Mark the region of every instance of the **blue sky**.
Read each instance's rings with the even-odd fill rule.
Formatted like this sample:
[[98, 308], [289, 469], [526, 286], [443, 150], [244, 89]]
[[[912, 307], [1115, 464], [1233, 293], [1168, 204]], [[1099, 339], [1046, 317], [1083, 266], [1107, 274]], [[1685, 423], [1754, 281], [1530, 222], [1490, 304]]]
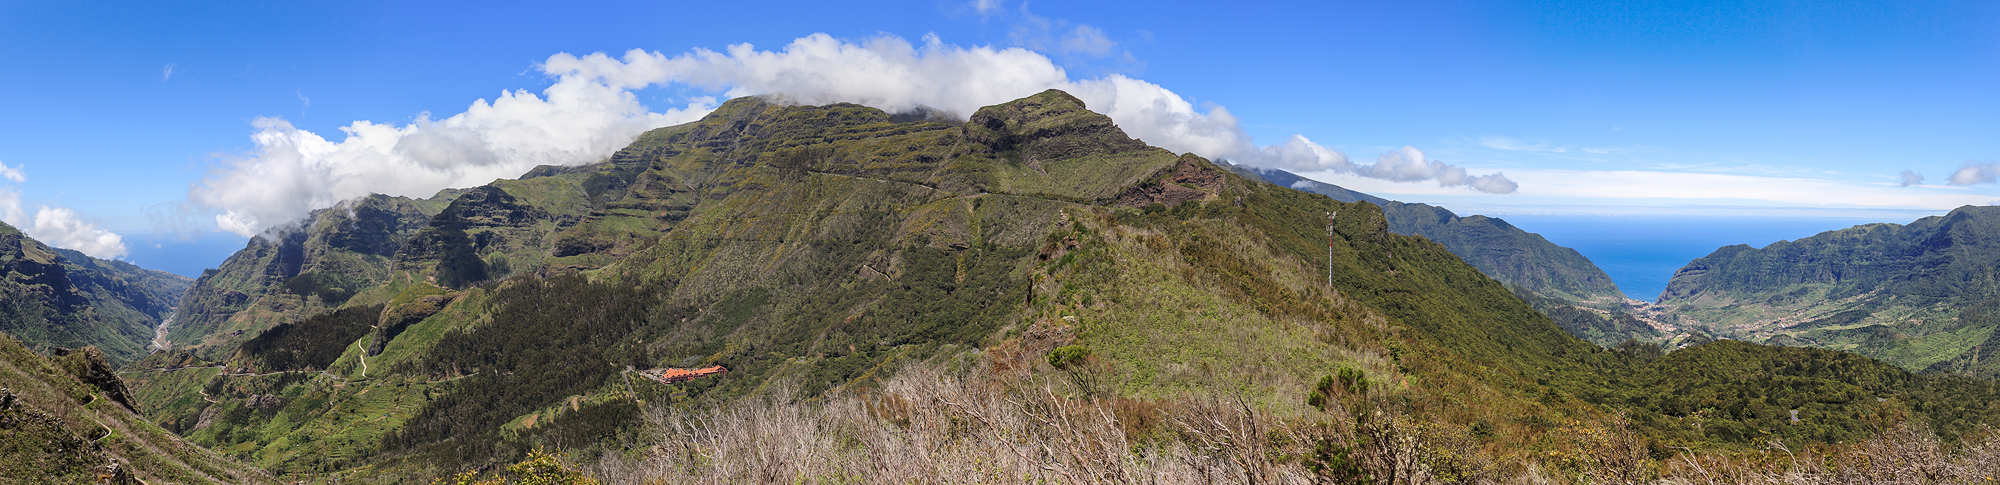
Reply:
[[[45, 241], [156, 266], [212, 267], [249, 234], [361, 190], [424, 196], [441, 185], [479, 183], [535, 162], [585, 163], [632, 130], [686, 119], [730, 95], [782, 89], [810, 100], [852, 100], [887, 106], [1009, 99], [1049, 86], [1070, 88], [1150, 143], [1294, 171], [1364, 192], [1495, 215], [1815, 217], [1903, 222], [1957, 206], [2000, 201], [1993, 165], [2000, 154], [2000, 5], [1992, 2], [1213, 2], [1121, 4], [1027, 3], [999, 0], [842, 4], [831, 2], [470, 3], [466, 4], [209, 2], [191, 6], [149, 2], [0, 2], [0, 109], [0, 216]], [[827, 56], [868, 55], [902, 74], [841, 72], [868, 63], [811, 64], [815, 45]], [[593, 132], [541, 136], [545, 119], [572, 120]], [[373, 129], [374, 151], [341, 129]], [[896, 76], [937, 78], [899, 89]], [[576, 87], [576, 101], [557, 99], [560, 86]], [[174, 245], [223, 249], [173, 252]], [[486, 114], [466, 112], [480, 99]]]

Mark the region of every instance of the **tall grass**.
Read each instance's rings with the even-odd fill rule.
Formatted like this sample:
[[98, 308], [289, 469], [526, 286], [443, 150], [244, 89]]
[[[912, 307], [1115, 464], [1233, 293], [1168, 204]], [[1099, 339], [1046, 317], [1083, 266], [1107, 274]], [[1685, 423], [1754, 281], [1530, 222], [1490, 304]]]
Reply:
[[1775, 440], [1762, 450], [1705, 451], [1680, 450], [1659, 458], [1649, 455], [1648, 444], [1617, 415], [1553, 426], [1538, 452], [1505, 455], [1477, 446], [1474, 435], [1427, 421], [1420, 414], [1396, 412], [1392, 399], [1347, 400], [1318, 414], [1280, 416], [1230, 396], [1153, 400], [1086, 396], [1073, 383], [1051, 374], [1020, 380], [985, 377], [992, 367], [957, 373], [918, 363], [871, 389], [802, 400], [781, 389], [725, 407], [693, 413], [656, 408], [646, 416], [652, 443], [634, 453], [610, 453], [588, 468], [608, 484], [826, 484], [877, 483], [1250, 484], [1391, 483], [1682, 484], [1991, 483], [2000, 476], [2000, 438], [1989, 432], [1947, 446], [1917, 423], [1888, 424], [1863, 443], [1795, 450]]
[[1283, 465], [1283, 451], [1269, 437], [1286, 432], [1269, 415], [1248, 406], [1217, 400], [1165, 403], [1112, 398], [1088, 399], [1069, 397], [1068, 383], [1051, 378], [1014, 386], [1000, 381], [956, 378], [926, 367], [905, 370], [874, 391], [805, 401], [791, 400], [782, 393], [725, 409], [689, 414], [652, 412], [648, 423], [661, 440], [636, 459], [611, 456], [598, 465], [598, 472], [613, 483], [1311, 483], [1308, 470]]

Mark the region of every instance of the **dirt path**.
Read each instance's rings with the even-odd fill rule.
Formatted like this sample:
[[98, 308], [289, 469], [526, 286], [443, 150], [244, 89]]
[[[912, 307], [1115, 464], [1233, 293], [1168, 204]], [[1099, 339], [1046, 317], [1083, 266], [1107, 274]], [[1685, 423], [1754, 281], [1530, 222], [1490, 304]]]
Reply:
[[186, 367], [160, 368], [133, 370], [122, 370], [116, 372], [122, 374], [152, 373], [155, 372], [169, 372], [194, 369], [222, 369], [222, 366], [202, 366]]
[[366, 362], [367, 350], [365, 346], [362, 346], [361, 342], [357, 342], [356, 345], [359, 346], [358, 351], [359, 360], [361, 367], [361, 378], [367, 378], [368, 366]]
[[627, 369], [620, 373], [628, 392], [628, 395], [632, 396], [635, 402], [638, 401], [638, 397], [631, 383], [629, 374], [635, 371], [634, 367], [628, 364]]

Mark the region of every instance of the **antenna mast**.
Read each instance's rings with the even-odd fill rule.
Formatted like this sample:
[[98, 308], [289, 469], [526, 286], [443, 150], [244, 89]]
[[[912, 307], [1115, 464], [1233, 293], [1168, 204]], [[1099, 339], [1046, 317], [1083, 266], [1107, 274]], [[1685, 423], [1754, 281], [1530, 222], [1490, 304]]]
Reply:
[[1328, 287], [1333, 287], [1333, 253], [1335, 230], [1334, 224], [1336, 212], [1327, 212], [1328, 253], [1327, 260], [1327, 283]]

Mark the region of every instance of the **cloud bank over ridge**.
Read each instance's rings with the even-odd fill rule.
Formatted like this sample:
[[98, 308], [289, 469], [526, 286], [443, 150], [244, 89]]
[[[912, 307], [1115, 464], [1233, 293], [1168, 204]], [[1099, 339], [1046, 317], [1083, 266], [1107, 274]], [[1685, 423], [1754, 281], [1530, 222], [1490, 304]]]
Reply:
[[71, 209], [59, 206], [39, 205], [30, 219], [19, 188], [13, 185], [27, 182], [26, 174], [20, 166], [9, 166], [0, 162], [0, 178], [12, 183], [0, 186], [0, 220], [26, 232], [29, 236], [49, 245], [78, 251], [97, 258], [114, 259], [124, 256], [129, 252], [120, 235], [97, 227], [95, 223], [86, 221], [83, 216]]
[[1381, 155], [1373, 165], [1354, 164], [1342, 153], [1297, 135], [1276, 145], [1256, 146], [1236, 117], [1220, 105], [1199, 109], [1185, 98], [1156, 84], [1117, 74], [1077, 81], [1048, 56], [1022, 48], [956, 47], [927, 34], [920, 45], [889, 35], [854, 42], [816, 33], [796, 40], [778, 50], [759, 50], [749, 44], [730, 45], [722, 51], [698, 49], [675, 55], [634, 49], [623, 54], [553, 55], [538, 68], [556, 80], [538, 96], [525, 90], [506, 91], [492, 101], [476, 100], [465, 112], [436, 120], [426, 114], [403, 126], [358, 121], [341, 128], [346, 138], [335, 142], [276, 118], [256, 119], [252, 153], [226, 161], [189, 189], [188, 204], [214, 213], [218, 228], [248, 236], [301, 218], [311, 211], [371, 193], [424, 197], [446, 187], [466, 187], [520, 174], [537, 165], [576, 165], [600, 161], [648, 129], [692, 121], [715, 108], [717, 97], [693, 98], [684, 106], [656, 114], [640, 103], [633, 92], [652, 86], [688, 86], [720, 93], [722, 98], [773, 93], [806, 105], [849, 101], [897, 113], [925, 106], [965, 116], [980, 108], [1051, 89], [1063, 89], [1112, 119], [1131, 136], [1174, 151], [1293, 171], [1332, 171], [1401, 182], [1435, 180], [1444, 187], [1464, 187], [1487, 193], [1512, 193], [1518, 186], [1501, 174], [1472, 176], [1464, 168], [1429, 159], [1412, 146]]
[[2000, 175], [2000, 163], [1990, 162], [1983, 163], [1967, 160], [1960, 168], [1953, 172], [1949, 179], [1949, 183], [1953, 185], [1965, 185], [1990, 184], [1996, 182], [1996, 175]]

